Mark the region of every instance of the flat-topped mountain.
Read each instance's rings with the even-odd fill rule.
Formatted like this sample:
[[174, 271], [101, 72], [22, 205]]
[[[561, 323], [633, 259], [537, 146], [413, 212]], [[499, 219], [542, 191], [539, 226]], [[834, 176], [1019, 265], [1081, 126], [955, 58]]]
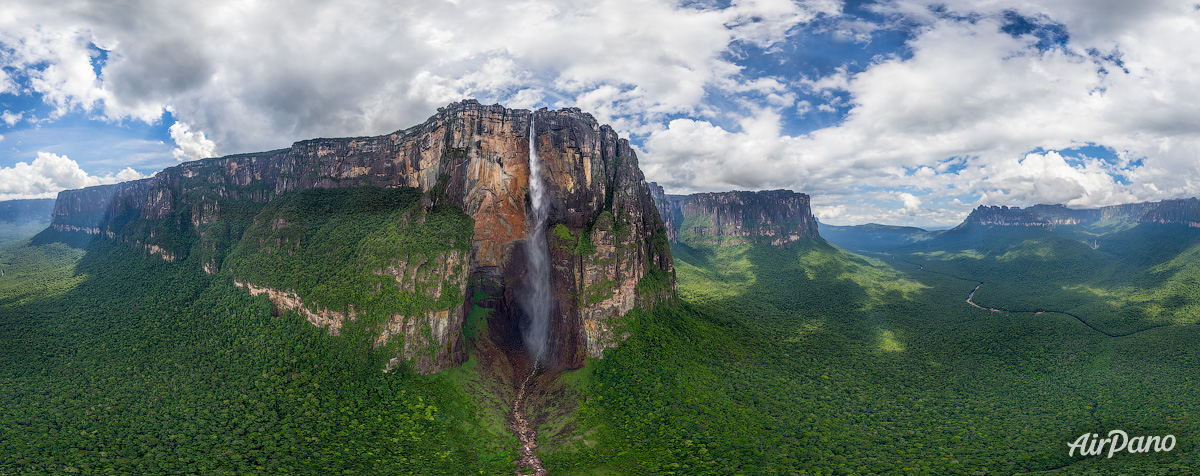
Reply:
[[[293, 309], [332, 332], [366, 312], [361, 303], [312, 302], [303, 290], [279, 288], [285, 281], [238, 264], [269, 256], [302, 252], [316, 240], [287, 234], [303, 220], [304, 203], [266, 207], [280, 198], [308, 190], [374, 187], [385, 189], [412, 188], [421, 197], [391, 233], [419, 235], [430, 214], [448, 207], [468, 217], [470, 243], [454, 243], [452, 229], [443, 243], [431, 243], [418, 254], [363, 258], [364, 274], [375, 275], [407, 296], [425, 296], [427, 305], [400, 310], [374, 329], [381, 344], [398, 337], [404, 340], [402, 355], [422, 371], [437, 371], [464, 360], [462, 327], [473, 304], [500, 310], [500, 322], [489, 322], [489, 329], [499, 340], [519, 339], [515, 295], [522, 285], [524, 242], [529, 233], [530, 146], [536, 147], [549, 200], [551, 272], [556, 310], [549, 335], [556, 362], [567, 367], [581, 367], [586, 356], [597, 357], [624, 338], [616, 333], [616, 320], [638, 305], [650, 305], [673, 296], [674, 277], [666, 235], [634, 153], [625, 139], [577, 108], [531, 111], [465, 101], [442, 108], [423, 124], [382, 136], [303, 140], [285, 149], [200, 160], [165, 169], [149, 179], [59, 193], [52, 225], [58, 231], [79, 232], [124, 242], [167, 260], [194, 260], [206, 274], [227, 273], [253, 293], [269, 295], [278, 307]], [[376, 285], [366, 294], [382, 292]]]
[[1074, 209], [1061, 205], [1036, 205], [1025, 208], [1001, 206], [979, 206], [965, 220], [963, 224], [1018, 226], [1034, 226], [1051, 227], [1061, 225], [1077, 225], [1088, 224], [1104, 220], [1114, 220], [1147, 223], [1180, 224], [1200, 228], [1200, 201], [1196, 198], [1189, 198], [1117, 205], [1090, 209]]
[[800, 239], [818, 237], [817, 222], [811, 212], [808, 195], [787, 190], [751, 191], [737, 191], [683, 195], [666, 195], [660, 186], [650, 183], [655, 203], [667, 229], [667, 235], [671, 242], [706, 243], [714, 244], [767, 243], [783, 248]]
[[44, 222], [49, 221], [54, 207], [55, 199], [18, 199], [12, 200], [0, 201], [0, 221], [9, 222], [25, 221]]

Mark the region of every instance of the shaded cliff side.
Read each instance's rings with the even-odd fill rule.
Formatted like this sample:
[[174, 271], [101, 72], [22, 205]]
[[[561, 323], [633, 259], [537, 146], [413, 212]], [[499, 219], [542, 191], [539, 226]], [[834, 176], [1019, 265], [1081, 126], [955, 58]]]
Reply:
[[1089, 209], [1074, 209], [1061, 205], [1036, 205], [1025, 208], [1001, 206], [978, 206], [964, 221], [964, 225], [991, 225], [1052, 227], [1062, 225], [1080, 225], [1093, 223], [1103, 220], [1113, 220], [1146, 223], [1179, 224], [1194, 227], [1200, 227], [1200, 199], [1190, 198], [1151, 202], [1144, 202], [1118, 205]]
[[[149, 179], [59, 193], [52, 226], [57, 230], [83, 232], [125, 242], [168, 260], [195, 260], [206, 273], [228, 273], [240, 281], [252, 271], [229, 268], [226, 258], [231, 251], [249, 246], [263, 254], [285, 249], [286, 238], [274, 235], [288, 220], [268, 213], [265, 206], [279, 197], [306, 190], [360, 187], [411, 188], [420, 193], [420, 209], [411, 212], [407, 227], [421, 227], [429, 213], [441, 206], [456, 209], [467, 216], [472, 238], [466, 255], [456, 259], [465, 267], [443, 266], [444, 273], [429, 273], [428, 265], [443, 258], [419, 259], [396, 258], [371, 271], [395, 278], [398, 288], [417, 278], [426, 289], [460, 289], [465, 297], [453, 306], [433, 306], [374, 329], [383, 341], [405, 329], [421, 329], [423, 343], [446, 343], [416, 365], [420, 371], [436, 371], [462, 361], [462, 323], [472, 305], [496, 308], [502, 317], [488, 326], [500, 340], [513, 340], [520, 311], [513, 302], [524, 271], [523, 242], [528, 233], [529, 132], [536, 121], [536, 143], [550, 197], [550, 226], [575, 241], [571, 247], [560, 241], [552, 254], [552, 275], [558, 307], [551, 331], [551, 352], [559, 366], [580, 367], [587, 356], [599, 357], [622, 339], [617, 330], [620, 318], [636, 305], [655, 305], [674, 296], [674, 276], [667, 238], [632, 148], [613, 129], [575, 108], [535, 111], [512, 109], [467, 100], [441, 109], [423, 124], [384, 136], [305, 140], [285, 149], [194, 161], [165, 169]], [[266, 282], [243, 282], [260, 293], [288, 298], [294, 289], [265, 289]], [[256, 243], [241, 243], [248, 228], [255, 231]], [[307, 311], [318, 313], [323, 304], [306, 302]], [[425, 254], [453, 253], [453, 247]]]
[[764, 243], [784, 247], [803, 238], [819, 238], [817, 221], [812, 215], [808, 195], [787, 190], [718, 192], [686, 195], [667, 195], [659, 185], [651, 183], [652, 196], [667, 230], [668, 239], [672, 242], [719, 244]]

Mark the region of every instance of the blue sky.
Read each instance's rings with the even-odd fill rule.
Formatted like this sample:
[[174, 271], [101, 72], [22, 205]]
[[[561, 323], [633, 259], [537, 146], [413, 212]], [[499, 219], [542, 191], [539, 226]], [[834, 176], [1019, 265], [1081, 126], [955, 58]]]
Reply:
[[0, 199], [50, 197], [59, 190], [144, 177], [186, 159], [278, 148], [306, 138], [383, 134], [419, 123], [447, 103], [470, 97], [515, 107], [581, 107], [632, 139], [647, 177], [675, 193], [786, 188], [809, 193], [821, 221], [837, 224], [874, 222], [926, 226], [954, 226], [975, 205], [1057, 203], [1080, 207], [1200, 195], [1200, 52], [1200, 5], [1175, 1], [988, 0], [842, 2], [831, 0], [666, 1], [662, 0], [342, 2], [293, 1], [129, 2], [121, 11], [97, 2], [10, 0], [0, 10]]

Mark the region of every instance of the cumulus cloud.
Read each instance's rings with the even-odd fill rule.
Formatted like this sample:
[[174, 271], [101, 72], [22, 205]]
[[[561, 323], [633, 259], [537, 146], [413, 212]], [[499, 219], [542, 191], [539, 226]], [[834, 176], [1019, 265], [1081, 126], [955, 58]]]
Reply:
[[[1059, 203], [1080, 207], [1200, 195], [1200, 101], [1193, 92], [1200, 89], [1200, 54], [1190, 46], [1200, 41], [1200, 10], [1170, 1], [1117, 8], [1118, 14], [1075, 2], [948, 2], [884, 1], [878, 10], [919, 25], [907, 45], [911, 55], [879, 57], [857, 74], [842, 68], [825, 77], [801, 79], [799, 85], [815, 96], [830, 98], [833, 106], [819, 105], [815, 110], [833, 112], [839, 97], [848, 97], [849, 111], [840, 124], [795, 135], [756, 136], [754, 129], [728, 129], [710, 123], [674, 121], [647, 141], [650, 159], [667, 184], [680, 189], [728, 186], [745, 160], [738, 154], [695, 150], [734, 151], [752, 142], [761, 155], [750, 164], [757, 176], [736, 185], [762, 189], [786, 184], [800, 190], [843, 197], [852, 208], [840, 217], [855, 216], [901, 197], [902, 213], [953, 224], [976, 203], [1010, 204]], [[1084, 145], [1111, 147], [1119, 159], [1067, 158], [1055, 152]], [[1015, 15], [1024, 15], [1053, 33], [1015, 31], [1007, 22]], [[887, 199], [844, 193], [866, 187], [911, 190]], [[931, 214], [954, 211], [940, 218]], [[939, 207], [936, 212], [920, 205]]]
[[903, 205], [904, 211], [909, 214], [914, 214], [919, 210], [922, 203], [921, 199], [908, 192], [899, 192], [897, 195]]
[[216, 145], [213, 141], [206, 138], [204, 133], [200, 131], [192, 132], [188, 124], [176, 121], [168, 130], [170, 136], [177, 146], [173, 151], [174, 156], [178, 161], [195, 160], [216, 156]]
[[958, 175], [982, 190], [981, 203], [987, 205], [999, 205], [1045, 203], [1087, 207], [1129, 202], [1134, 198], [1131, 193], [1121, 191], [1109, 170], [1101, 161], [1093, 159], [1081, 159], [1079, 164], [1071, 164], [1057, 152], [1043, 154], [1031, 153], [1020, 159], [998, 160]]
[[825, 222], [829, 220], [835, 220], [846, 214], [846, 205], [839, 205], [819, 206], [814, 204], [811, 208], [813, 213], [820, 221]]
[[23, 113], [19, 112], [14, 113], [8, 110], [3, 111], [3, 113], [0, 113], [0, 119], [10, 127], [16, 125], [23, 117]]
[[32, 163], [18, 162], [12, 167], [0, 168], [0, 200], [43, 198], [54, 198], [59, 191], [140, 179], [145, 177], [131, 168], [126, 168], [115, 174], [101, 175], [91, 175], [80, 168], [79, 164], [65, 156], [40, 151]]
[[[47, 9], [41, 0], [15, 0], [0, 24], [0, 43], [13, 50], [0, 58], [0, 64], [25, 75], [60, 113], [91, 110], [111, 120], [157, 120], [165, 109], [231, 151], [260, 150], [311, 137], [386, 133], [422, 121], [443, 104], [467, 97], [524, 106], [582, 106], [623, 131], [647, 133], [662, 127], [655, 122], [669, 114], [712, 114], [702, 103], [708, 92], [739, 88], [746, 79], [727, 53], [738, 43], [767, 48], [789, 37], [799, 26], [822, 14], [837, 14], [841, 4], [831, 0], [740, 0], [724, 6], [684, 5], [668, 0], [534, 0], [517, 3], [476, 0], [449, 2], [167, 2], [113, 10], [92, 2]], [[100, 48], [108, 52], [98, 75], [93, 63]], [[772, 101], [790, 104], [789, 95], [776, 93]]]
[[[113, 121], [157, 121], [167, 109], [178, 121], [170, 130], [180, 161], [228, 151], [266, 150], [304, 138], [385, 133], [420, 122], [445, 103], [467, 97], [519, 107], [579, 106], [635, 138], [647, 176], [677, 192], [785, 187], [844, 201], [825, 205], [842, 220], [869, 217], [952, 222], [976, 204], [1057, 202], [1084, 207], [1200, 194], [1200, 64], [1200, 13], [1191, 5], [1168, 0], [1090, 3], [1073, 0], [882, 0], [870, 5], [883, 21], [841, 16], [841, 1], [741, 0], [730, 2], [677, 2], [666, 0], [530, 0], [518, 3], [477, 0], [446, 2], [139, 2], [119, 10], [88, 2], [45, 5], [41, 0], [12, 0], [0, 21], [0, 93], [40, 93], [56, 116], [81, 111]], [[741, 61], [749, 51], [777, 52], [803, 28], [817, 24], [824, 33], [866, 46], [883, 30], [905, 29], [903, 48], [811, 77], [770, 75]], [[1072, 158], [1053, 151], [1093, 144], [1114, 150], [1118, 158]], [[21, 119], [20, 112], [0, 115], [11, 126]], [[798, 116], [817, 125], [798, 130]]]
[[773, 188], [795, 186], [797, 179], [805, 174], [806, 163], [797, 153], [798, 140], [780, 136], [780, 115], [768, 109], [760, 109], [756, 115], [742, 118], [739, 122], [740, 132], [730, 132], [709, 122], [690, 119], [677, 119], [670, 122], [667, 128], [653, 133], [646, 139], [647, 159], [641, 162], [646, 174], [677, 189], [688, 191], [713, 191], [739, 189]]

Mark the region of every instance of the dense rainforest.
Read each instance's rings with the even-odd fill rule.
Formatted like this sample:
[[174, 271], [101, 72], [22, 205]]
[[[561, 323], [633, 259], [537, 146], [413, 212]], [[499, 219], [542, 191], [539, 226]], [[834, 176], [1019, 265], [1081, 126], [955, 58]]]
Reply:
[[[634, 310], [625, 320], [626, 342], [578, 370], [559, 372], [534, 391], [541, 458], [553, 475], [1016, 474], [1188, 474], [1198, 466], [1200, 389], [1191, 384], [1199, 370], [1196, 287], [1200, 279], [1200, 233], [1182, 226], [1103, 224], [1051, 230], [976, 225], [852, 252], [815, 237], [785, 249], [765, 244], [672, 244], [680, 300], [652, 311]], [[229, 226], [227, 261], [216, 275], [203, 272], [203, 252], [170, 263], [126, 243], [31, 228], [0, 246], [0, 474], [513, 474], [517, 442], [506, 429], [506, 382], [489, 364], [488, 309], [474, 308], [464, 332], [470, 358], [460, 367], [426, 376], [404, 366], [382, 373], [390, 354], [363, 331], [373, 317], [347, 324], [337, 336], [234, 285], [234, 270], [256, 274], [333, 307], [370, 298], [397, 309], [414, 304], [401, 295], [372, 297], [339, 295], [337, 281], [375, 279], [364, 265], [378, 243], [409, 243], [405, 253], [424, 253], [462, 246], [463, 214], [434, 209], [421, 222], [438, 226], [437, 241], [408, 236], [402, 218], [413, 217], [415, 198], [409, 191], [315, 191], [280, 199]], [[1081, 434], [1116, 429], [1142, 435], [1176, 435], [1179, 445], [1171, 452], [1093, 457], [1068, 456], [1067, 446]], [[258, 214], [303, 223], [284, 232], [263, 226]]]

